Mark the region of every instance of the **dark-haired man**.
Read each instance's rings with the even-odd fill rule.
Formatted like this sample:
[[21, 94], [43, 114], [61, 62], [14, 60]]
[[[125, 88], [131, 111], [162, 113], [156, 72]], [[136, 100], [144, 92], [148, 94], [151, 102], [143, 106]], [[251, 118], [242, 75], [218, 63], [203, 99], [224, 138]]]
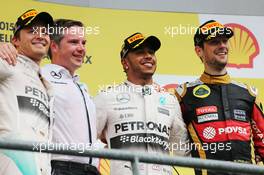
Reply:
[[[240, 83], [231, 80], [227, 72], [226, 66], [228, 62], [228, 51], [229, 53], [228, 41], [233, 35], [232, 29], [227, 27], [216, 21], [210, 20], [203, 24], [198, 28], [194, 37], [195, 52], [204, 65], [204, 72], [198, 80], [186, 83], [178, 87], [176, 95], [178, 96], [182, 110], [183, 118], [186, 124], [191, 139], [192, 147], [191, 152], [193, 157], [198, 157], [204, 159], [213, 159], [231, 161], [243, 163], [255, 163], [255, 157], [258, 161], [264, 159], [264, 118], [262, 105], [257, 98], [257, 90], [250, 86]], [[196, 175], [230, 175], [235, 173], [221, 172], [215, 172], [203, 169], [195, 169]]]
[[[98, 137], [105, 139], [110, 149], [123, 149], [138, 152], [144, 152], [152, 154], [168, 154], [170, 150], [177, 155], [185, 155], [185, 143], [188, 142], [186, 129], [182, 119], [180, 108], [179, 104], [175, 96], [171, 95], [154, 82], [152, 77], [156, 70], [157, 64], [157, 59], [155, 53], [160, 47], [161, 43], [157, 37], [153, 36], [146, 37], [140, 33], [135, 33], [124, 40], [124, 43], [120, 54], [122, 67], [127, 76], [127, 80], [123, 83], [115, 87], [112, 87], [98, 94], [94, 99], [97, 111], [97, 121]], [[148, 164], [140, 164], [140, 175], [172, 175], [173, 171], [171, 166]], [[130, 162], [118, 161], [111, 161], [111, 175], [128, 175], [132, 174]], [[178, 146], [178, 149], [172, 150], [170, 148]], [[181, 150], [179, 145], [183, 145]]]

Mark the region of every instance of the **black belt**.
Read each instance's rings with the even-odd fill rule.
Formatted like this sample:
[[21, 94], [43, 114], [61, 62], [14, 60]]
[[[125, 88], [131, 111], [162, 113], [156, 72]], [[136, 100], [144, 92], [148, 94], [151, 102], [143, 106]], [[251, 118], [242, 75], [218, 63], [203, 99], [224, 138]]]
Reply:
[[85, 172], [90, 172], [95, 174], [96, 175], [100, 175], [100, 174], [96, 167], [92, 165], [88, 164], [79, 163], [75, 162], [65, 161], [52, 160], [51, 163], [52, 169], [57, 167], [61, 167], [66, 168], [70, 171], [71, 170], [79, 170]]

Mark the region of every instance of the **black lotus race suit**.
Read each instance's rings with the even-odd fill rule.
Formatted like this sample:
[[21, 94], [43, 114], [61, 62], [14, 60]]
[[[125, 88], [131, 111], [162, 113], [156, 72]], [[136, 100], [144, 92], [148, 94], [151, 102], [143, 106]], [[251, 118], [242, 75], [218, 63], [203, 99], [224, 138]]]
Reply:
[[[193, 157], [198, 157], [204, 159], [213, 159], [231, 161], [245, 163], [255, 163], [255, 155], [260, 156], [263, 160], [264, 156], [264, 139], [263, 135], [264, 131], [264, 118], [261, 105], [257, 100], [257, 91], [252, 87], [231, 81], [229, 75], [217, 76], [212, 76], [205, 73], [199, 79], [193, 82], [184, 84], [178, 87], [176, 95], [178, 96], [182, 110], [184, 120], [188, 129], [192, 144], [191, 145], [191, 152]], [[210, 172], [206, 170], [196, 170], [196, 175], [207, 175], [218, 174], [215, 172]], [[222, 175], [225, 173], [218, 173]]]

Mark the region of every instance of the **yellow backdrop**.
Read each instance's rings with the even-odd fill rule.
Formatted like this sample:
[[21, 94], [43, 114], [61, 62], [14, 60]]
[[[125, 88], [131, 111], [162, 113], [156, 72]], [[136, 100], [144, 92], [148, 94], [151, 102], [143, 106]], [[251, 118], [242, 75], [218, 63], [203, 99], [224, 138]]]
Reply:
[[[116, 10], [89, 8], [77, 7], [23, 0], [10, 0], [3, 3], [0, 13], [1, 17], [0, 22], [0, 42], [8, 42], [12, 36], [11, 28], [16, 20], [16, 17], [28, 9], [34, 8], [40, 11], [46, 11], [53, 15], [54, 18], [66, 18], [80, 20], [87, 26], [87, 56], [91, 58], [91, 62], [84, 65], [78, 72], [81, 76], [81, 80], [88, 84], [91, 94], [95, 95], [100, 87], [111, 84], [118, 83], [126, 78], [121, 67], [119, 54], [124, 38], [136, 32], [141, 32], [147, 35], [154, 35], [160, 38], [162, 45], [157, 54], [158, 60], [158, 68], [156, 73], [159, 75], [171, 75], [195, 77], [199, 76], [204, 70], [199, 58], [194, 54], [193, 40], [193, 36], [195, 29], [201, 23], [201, 19], [207, 18], [199, 14], [177, 13], [155, 12]], [[260, 76], [245, 76], [245, 72], [242, 77], [236, 76], [236, 80], [249, 83], [254, 85], [260, 90], [264, 89], [263, 76], [263, 72], [258, 72]], [[104, 175], [109, 171], [108, 167], [108, 163], [103, 160], [101, 169]], [[190, 169], [177, 168], [181, 174], [192, 175], [192, 170]], [[168, 83], [179, 83], [176, 76], [175, 81], [165, 80]], [[243, 71], [243, 67], [231, 70], [234, 72]], [[260, 99], [264, 101], [263, 90], [260, 94]], [[254, 60], [263, 59], [259, 54]], [[257, 43], [259, 34], [253, 33], [257, 39]], [[247, 55], [242, 58], [246, 60], [249, 56]], [[257, 66], [264, 67], [263, 63]], [[231, 16], [229, 19], [237, 19]], [[259, 43], [260, 49], [261, 54], [261, 43]], [[239, 62], [239, 59], [232, 59]], [[45, 63], [49, 62], [47, 59]], [[262, 32], [262, 38], [264, 33]]]

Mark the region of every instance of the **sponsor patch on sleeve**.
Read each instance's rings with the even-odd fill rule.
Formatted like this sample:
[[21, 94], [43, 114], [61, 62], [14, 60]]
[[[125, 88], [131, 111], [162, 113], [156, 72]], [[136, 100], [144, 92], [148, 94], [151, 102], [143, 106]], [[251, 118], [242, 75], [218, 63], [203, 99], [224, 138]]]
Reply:
[[246, 111], [245, 110], [235, 109], [233, 111], [234, 115], [234, 119], [241, 121], [247, 121], [246, 118]]

